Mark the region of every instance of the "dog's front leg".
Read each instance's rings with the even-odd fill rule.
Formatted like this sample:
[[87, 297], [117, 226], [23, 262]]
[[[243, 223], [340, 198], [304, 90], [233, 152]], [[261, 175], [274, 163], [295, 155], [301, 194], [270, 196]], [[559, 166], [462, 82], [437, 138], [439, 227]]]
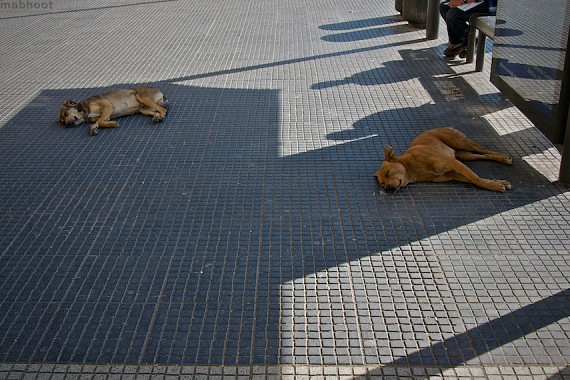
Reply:
[[119, 126], [119, 122], [111, 121], [109, 120], [114, 109], [114, 107], [110, 102], [103, 105], [101, 112], [101, 114], [94, 124], [90, 125], [89, 134], [94, 137], [98, 132], [98, 127], [104, 127], [115, 128]]
[[93, 123], [95, 124], [90, 125], [89, 130], [89, 134], [90, 136], [94, 136], [98, 133], [98, 129], [99, 125], [98, 122]]

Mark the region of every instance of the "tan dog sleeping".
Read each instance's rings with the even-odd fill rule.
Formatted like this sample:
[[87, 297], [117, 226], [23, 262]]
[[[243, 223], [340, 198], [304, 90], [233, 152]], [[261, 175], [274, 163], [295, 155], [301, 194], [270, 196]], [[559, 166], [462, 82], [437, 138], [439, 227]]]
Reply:
[[375, 176], [382, 189], [387, 192], [396, 192], [402, 187], [415, 182], [438, 182], [457, 181], [470, 183], [488, 190], [503, 192], [511, 188], [510, 182], [502, 180], [485, 179], [481, 178], [460, 161], [483, 160], [493, 160], [508, 165], [512, 164], [512, 159], [503, 154], [491, 151], [470, 140], [462, 133], [452, 128], [439, 128], [424, 132], [416, 137], [407, 151], [398, 158], [391, 147], [384, 147], [385, 157], [380, 169], [376, 172]]
[[89, 134], [93, 136], [97, 133], [99, 127], [107, 127], [114, 128], [120, 125], [115, 121], [109, 119], [139, 113], [153, 117], [153, 122], [159, 122], [163, 120], [166, 114], [167, 100], [160, 90], [150, 87], [134, 87], [136, 88], [118, 89], [99, 95], [95, 95], [77, 103], [71, 100], [65, 100], [60, 110], [59, 121], [67, 127], [74, 127], [84, 122], [94, 122], [89, 129]]

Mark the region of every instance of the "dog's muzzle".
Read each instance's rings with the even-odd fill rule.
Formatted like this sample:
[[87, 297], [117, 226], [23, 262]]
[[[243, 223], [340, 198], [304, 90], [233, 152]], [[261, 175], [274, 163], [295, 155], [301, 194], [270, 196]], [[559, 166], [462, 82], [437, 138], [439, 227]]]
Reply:
[[401, 187], [402, 186], [402, 182], [400, 179], [400, 183], [397, 185], [387, 185], [382, 189], [388, 193], [394, 193], [398, 191]]
[[74, 117], [74, 119], [68, 120], [66, 120], [65, 125], [66, 127], [71, 128], [76, 127], [78, 124], [79, 117]]

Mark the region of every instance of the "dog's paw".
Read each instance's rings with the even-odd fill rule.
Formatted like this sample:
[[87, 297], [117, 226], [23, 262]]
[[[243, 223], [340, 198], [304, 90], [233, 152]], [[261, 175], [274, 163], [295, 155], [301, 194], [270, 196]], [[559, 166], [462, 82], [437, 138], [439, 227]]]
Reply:
[[90, 127], [88, 131], [90, 136], [93, 136], [97, 135], [98, 131], [98, 129], [99, 128], [95, 127], [96, 128]]
[[154, 116], [152, 120], [155, 123], [159, 123], [163, 121], [164, 119], [163, 117], [159, 116]]
[[505, 180], [494, 180], [496, 187], [496, 191], [503, 192], [507, 191], [512, 189], [511, 183]]
[[504, 163], [508, 165], [512, 165], [513, 163], [513, 158], [510, 156], [505, 156], [505, 160]]

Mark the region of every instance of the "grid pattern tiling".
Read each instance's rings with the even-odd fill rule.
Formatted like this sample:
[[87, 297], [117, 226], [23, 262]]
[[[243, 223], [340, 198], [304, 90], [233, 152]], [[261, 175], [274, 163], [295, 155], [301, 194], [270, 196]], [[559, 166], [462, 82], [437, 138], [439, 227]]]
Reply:
[[[508, 100], [502, 99], [489, 84], [488, 72], [474, 73], [441, 58], [445, 38], [426, 42], [423, 30], [410, 27], [396, 14], [391, 1], [215, 1], [55, 2], [52, 12], [14, 12], [0, 17], [4, 53], [0, 84], [0, 228], [0, 362], [0, 377], [20, 377], [29, 372], [54, 376], [128, 376], [322, 377], [423, 376], [442, 373], [450, 377], [563, 374], [570, 357], [568, 303], [569, 194], [540, 171], [558, 164], [555, 149]], [[476, 162], [469, 165], [481, 176], [510, 179], [514, 189], [501, 195], [462, 184], [414, 184], [394, 196], [381, 193], [373, 177], [388, 144], [401, 154], [419, 132], [439, 126], [454, 126], [485, 146], [513, 155], [514, 166]], [[89, 137], [85, 128], [66, 129], [57, 124], [57, 111], [64, 98], [79, 99], [117, 87], [137, 84], [159, 87], [170, 100], [169, 114], [160, 125], [141, 115], [120, 119], [121, 127]]]

